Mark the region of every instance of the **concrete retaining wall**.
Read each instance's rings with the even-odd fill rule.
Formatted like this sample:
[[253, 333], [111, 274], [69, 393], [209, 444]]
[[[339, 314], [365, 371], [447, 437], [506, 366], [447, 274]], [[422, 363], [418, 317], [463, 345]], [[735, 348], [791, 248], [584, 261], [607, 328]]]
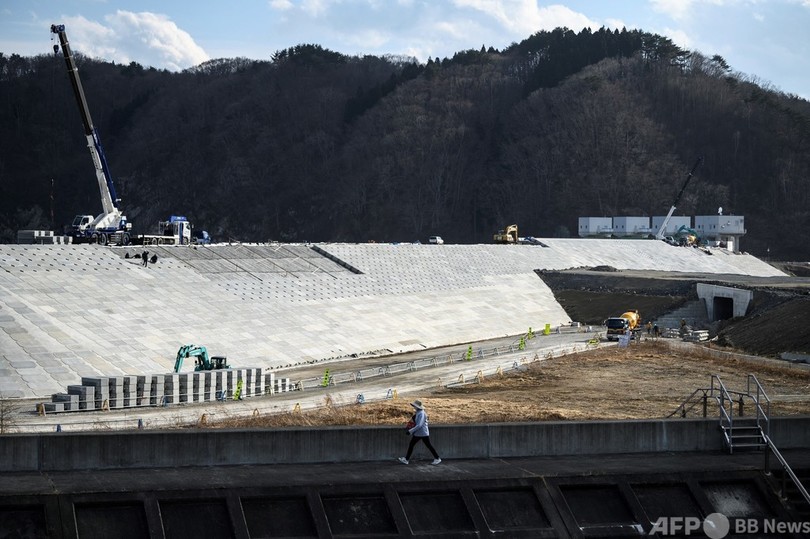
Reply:
[[[403, 429], [388, 427], [332, 427], [323, 429], [297, 428], [250, 430], [203, 430], [28, 434], [3, 436], [0, 445], [0, 471], [65, 471], [89, 469], [154, 468], [193, 466], [373, 461], [390, 459], [403, 454], [409, 441]], [[431, 428], [431, 439], [443, 458], [508, 458], [512, 457], [714, 451], [723, 448], [717, 420], [678, 419], [645, 421], [548, 422], [539, 423], [438, 426]], [[810, 446], [810, 417], [772, 419], [771, 436], [779, 449], [804, 448]], [[427, 451], [419, 444], [414, 458], [428, 458]]]

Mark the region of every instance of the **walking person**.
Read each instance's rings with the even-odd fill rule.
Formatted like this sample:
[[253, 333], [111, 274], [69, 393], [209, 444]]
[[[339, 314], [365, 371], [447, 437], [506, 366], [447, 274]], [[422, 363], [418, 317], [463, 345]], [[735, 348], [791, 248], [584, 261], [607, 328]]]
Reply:
[[148, 259], [149, 252], [146, 250], [144, 250], [141, 257], [142, 259], [142, 264], [144, 267], [148, 267], [149, 260]]
[[434, 459], [430, 464], [435, 465], [439, 465], [442, 461], [437, 452], [432, 445], [429, 438], [428, 416], [420, 400], [416, 400], [410, 404], [415, 410], [412, 420], [413, 426], [406, 427], [406, 430], [411, 436], [406, 456], [398, 458], [399, 462], [407, 465], [412, 455], [415, 445], [421, 440], [434, 457]]

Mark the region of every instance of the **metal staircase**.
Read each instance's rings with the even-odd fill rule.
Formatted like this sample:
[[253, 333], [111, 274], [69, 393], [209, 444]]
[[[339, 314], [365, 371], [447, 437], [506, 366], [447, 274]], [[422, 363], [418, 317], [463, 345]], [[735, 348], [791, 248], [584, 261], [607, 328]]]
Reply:
[[672, 413], [668, 417], [686, 417], [689, 412], [697, 408], [702, 410], [702, 417], [709, 417], [710, 411], [716, 408], [719, 414], [719, 425], [723, 438], [725, 447], [729, 454], [744, 450], [764, 450], [764, 472], [776, 484], [776, 478], [771, 474], [769, 457], [773, 454], [781, 467], [778, 484], [773, 485], [782, 499], [801, 515], [810, 515], [810, 495], [770, 438], [770, 399], [755, 376], [750, 373], [747, 378], [745, 391], [730, 391], [717, 375], [712, 375], [710, 387], [705, 389], [697, 389]]
[[710, 387], [705, 389], [697, 389], [672, 413], [668, 417], [686, 417], [690, 411], [700, 408], [703, 417], [708, 417], [711, 410], [718, 410], [719, 426], [723, 436], [725, 448], [731, 453], [736, 449], [760, 450], [766, 448], [769, 431], [770, 400], [762, 387], [754, 375], [748, 374], [745, 391], [733, 391], [728, 389], [718, 375], [712, 375]]

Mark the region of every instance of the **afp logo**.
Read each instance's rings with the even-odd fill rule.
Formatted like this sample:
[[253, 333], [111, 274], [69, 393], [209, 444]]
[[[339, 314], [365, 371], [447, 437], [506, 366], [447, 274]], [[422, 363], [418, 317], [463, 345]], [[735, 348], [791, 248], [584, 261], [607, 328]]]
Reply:
[[725, 515], [718, 513], [712, 513], [702, 520], [696, 517], [661, 517], [654, 523], [649, 535], [657, 534], [662, 537], [671, 536], [688, 536], [700, 530], [710, 539], [722, 539], [729, 533], [729, 520]]

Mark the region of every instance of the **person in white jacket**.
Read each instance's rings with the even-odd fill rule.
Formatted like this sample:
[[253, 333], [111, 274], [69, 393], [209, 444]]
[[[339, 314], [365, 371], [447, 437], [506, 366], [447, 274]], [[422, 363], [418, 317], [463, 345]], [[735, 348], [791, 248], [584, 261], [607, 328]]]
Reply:
[[416, 444], [421, 440], [434, 457], [431, 465], [439, 465], [442, 461], [437, 452], [432, 445], [429, 438], [428, 416], [420, 400], [416, 400], [410, 404], [416, 410], [412, 420], [414, 425], [406, 430], [411, 436], [406, 456], [398, 458], [399, 462], [407, 465], [408, 464]]

